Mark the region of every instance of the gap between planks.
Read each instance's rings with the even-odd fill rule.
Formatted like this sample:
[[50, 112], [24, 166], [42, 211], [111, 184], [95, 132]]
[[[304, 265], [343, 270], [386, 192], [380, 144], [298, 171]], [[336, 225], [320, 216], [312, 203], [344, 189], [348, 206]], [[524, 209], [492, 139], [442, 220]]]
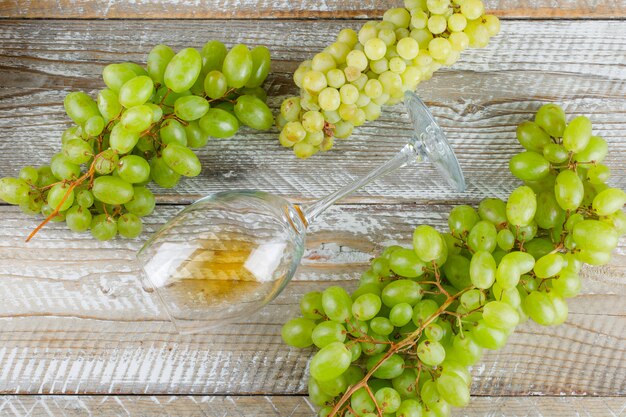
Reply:
[[[290, 18], [311, 19], [366, 18], [379, 18], [385, 10], [402, 5], [402, 0], [332, 0], [320, 2], [315, 0], [246, 0], [242, 1], [230, 0], [209, 0], [202, 3], [202, 7], [195, 1], [166, 0], [159, 2], [153, 2], [147, 6], [142, 2], [122, 1], [56, 0], [31, 0], [27, 2], [6, 2], [0, 5], [0, 17], [11, 18], [55, 18], [126, 19], [130, 18], [149, 19], [179, 19], [183, 18], [206, 19], [244, 19], [248, 18], [265, 19]], [[552, 0], [484, 0], [486, 11], [497, 15], [519, 18], [587, 19], [594, 18], [626, 18], [626, 5], [623, 0], [568, 0], [555, 7]]]

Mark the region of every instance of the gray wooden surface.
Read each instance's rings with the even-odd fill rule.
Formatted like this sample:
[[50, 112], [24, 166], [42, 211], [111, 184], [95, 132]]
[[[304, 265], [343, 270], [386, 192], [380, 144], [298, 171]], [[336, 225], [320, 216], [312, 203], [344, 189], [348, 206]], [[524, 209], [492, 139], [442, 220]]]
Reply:
[[[505, 169], [509, 157], [519, 150], [514, 137], [515, 125], [529, 117], [543, 102], [561, 102], [568, 113], [590, 115], [596, 132], [609, 141], [613, 184], [626, 189], [626, 23], [626, 1], [564, 1], [555, 9], [550, 1], [487, 1], [499, 14], [517, 17], [503, 22], [503, 31], [486, 50], [470, 51], [451, 69], [442, 70], [431, 80], [420, 85], [419, 92], [447, 132], [469, 180], [469, 192], [457, 195], [447, 190], [429, 167], [407, 169], [377, 182], [333, 209], [312, 227], [303, 265], [284, 293], [252, 321], [238, 323], [208, 334], [177, 336], [157, 301], [141, 289], [133, 254], [153, 231], [188, 203], [205, 194], [225, 189], [260, 188], [301, 203], [321, 196], [391, 156], [409, 133], [401, 105], [387, 110], [381, 119], [360, 128], [355, 136], [323, 155], [302, 162], [277, 145], [275, 132], [259, 133], [244, 129], [235, 139], [211, 142], [200, 154], [204, 173], [172, 190], [156, 190], [159, 206], [139, 239], [101, 243], [52, 223], [27, 245], [22, 240], [38, 222], [9, 206], [0, 206], [0, 394], [0, 415], [135, 416], [256, 415], [307, 416], [313, 413], [304, 396], [309, 351], [290, 349], [280, 342], [280, 326], [287, 316], [295, 314], [300, 295], [336, 280], [349, 287], [382, 245], [409, 241], [412, 228], [423, 222], [443, 227], [449, 209], [460, 202], [474, 204], [486, 196], [506, 196], [517, 183]], [[162, 2], [145, 10], [133, 2], [5, 2], [0, 2], [0, 16], [17, 19], [0, 20], [0, 176], [15, 175], [23, 164], [42, 165], [60, 148], [59, 136], [68, 123], [61, 103], [66, 92], [82, 89], [92, 93], [103, 86], [98, 74], [107, 63], [125, 60], [143, 62], [151, 46], [164, 41], [174, 47], [200, 46], [208, 39], [269, 45], [274, 59], [269, 86], [273, 107], [295, 90], [288, 76], [299, 62], [328, 43], [342, 26], [356, 27], [362, 22], [351, 20], [330, 21], [329, 16], [376, 16], [393, 2], [270, 2], [249, 0], [244, 2], [214, 1], [206, 9], [191, 2]], [[522, 325], [502, 351], [489, 353], [473, 371], [472, 404], [454, 415], [481, 416], [623, 415], [626, 405], [626, 243], [623, 239], [610, 266], [585, 271], [584, 294], [571, 302], [568, 323], [552, 329], [530, 324]], [[171, 18], [176, 17], [254, 17], [264, 20], [82, 20], [95, 17]], [[40, 16], [68, 18], [73, 20], [38, 20]], [[280, 15], [304, 20], [276, 20]]]

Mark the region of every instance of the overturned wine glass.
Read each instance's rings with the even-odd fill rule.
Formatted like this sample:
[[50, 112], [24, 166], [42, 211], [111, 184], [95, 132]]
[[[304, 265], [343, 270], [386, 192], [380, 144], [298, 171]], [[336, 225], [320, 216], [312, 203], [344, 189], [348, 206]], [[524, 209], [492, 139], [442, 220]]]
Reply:
[[254, 190], [219, 192], [201, 199], [184, 209], [152, 236], [138, 253], [138, 258], [145, 272], [144, 287], [157, 292], [178, 332], [193, 333], [250, 316], [277, 296], [294, 275], [303, 255], [307, 227], [322, 213], [337, 201], [379, 177], [404, 166], [429, 161], [435, 166], [452, 188], [460, 192], [465, 190], [465, 181], [460, 166], [444, 134], [423, 102], [412, 91], [405, 94], [405, 103], [415, 133], [394, 157], [365, 176], [314, 203], [303, 205], [295, 205], [280, 197], [270, 193]]

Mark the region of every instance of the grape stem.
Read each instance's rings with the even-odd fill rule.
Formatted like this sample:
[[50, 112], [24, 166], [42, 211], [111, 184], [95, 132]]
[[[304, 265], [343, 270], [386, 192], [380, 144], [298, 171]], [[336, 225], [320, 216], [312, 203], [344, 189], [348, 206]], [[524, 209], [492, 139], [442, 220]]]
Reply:
[[[95, 171], [95, 164], [97, 160], [101, 153], [95, 155], [93, 161], [90, 166], [89, 170], [81, 176], [75, 180], [71, 182], [66, 192], [57, 206], [50, 215], [47, 216], [29, 235], [24, 242], [29, 242], [41, 229], [55, 217], [60, 213], [60, 209], [74, 189], [81, 184], [87, 179], [89, 178], [90, 186], [91, 186], [94, 177]], [[64, 180], [54, 184], [49, 185], [53, 186], [57, 184], [64, 183]]]
[[[339, 411], [355, 392], [361, 388], [365, 388], [371, 395], [371, 391], [367, 384], [369, 380], [382, 364], [394, 354], [401, 350], [409, 347], [415, 344], [420, 337], [425, 328], [434, 321], [460, 296], [470, 288], [468, 288], [452, 296], [447, 293], [448, 297], [434, 314], [429, 317], [421, 324], [419, 328], [414, 331], [402, 341], [396, 344], [392, 344], [386, 353], [367, 373], [360, 381], [347, 390], [334, 406], [328, 417], [337, 417]], [[376, 401], [374, 401], [380, 416], [383, 415]], [[437, 281], [436, 285], [440, 286], [439, 274], [437, 274]]]

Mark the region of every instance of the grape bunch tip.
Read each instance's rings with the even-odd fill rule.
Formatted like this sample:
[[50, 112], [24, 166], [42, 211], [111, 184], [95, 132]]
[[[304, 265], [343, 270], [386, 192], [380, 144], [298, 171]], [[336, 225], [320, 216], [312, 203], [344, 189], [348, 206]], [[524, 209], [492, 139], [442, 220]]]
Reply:
[[517, 325], [529, 319], [546, 326], [563, 324], [568, 316], [567, 298], [575, 297], [581, 290], [580, 270], [583, 264], [602, 265], [607, 264], [620, 236], [626, 233], [626, 192], [606, 185], [611, 170], [602, 163], [608, 152], [606, 140], [593, 134], [590, 120], [582, 115], [567, 123], [564, 111], [557, 105], [549, 104], [540, 108], [533, 121], [524, 122], [517, 128], [517, 138], [525, 150], [511, 158], [510, 171], [525, 183], [514, 190], [506, 201], [496, 198], [482, 199], [477, 209], [463, 204], [451, 210], [448, 220], [449, 232], [441, 233], [431, 226], [421, 225], [414, 230], [412, 247], [390, 246], [371, 262], [370, 268], [361, 275], [359, 287], [351, 295], [338, 285], [304, 295], [300, 303], [301, 317], [290, 320], [282, 327], [282, 338], [289, 345], [300, 348], [314, 346], [320, 350], [310, 360], [309, 399], [320, 408], [318, 416], [369, 417], [439, 417], [451, 415], [451, 407], [465, 407], [470, 401], [471, 374], [467, 368], [478, 362], [484, 349], [496, 350], [502, 348]]
[[97, 240], [108, 240], [118, 235], [128, 238], [138, 237], [142, 230], [142, 217], [150, 214], [155, 206], [155, 197], [147, 186], [151, 181], [164, 188], [174, 187], [182, 177], [195, 177], [201, 173], [201, 163], [192, 148], [201, 148], [212, 138], [224, 139], [234, 136], [242, 124], [258, 130], [267, 130], [275, 124], [273, 114], [265, 102], [267, 95], [262, 86], [270, 70], [270, 52], [265, 46], [252, 48], [239, 44], [228, 50], [224, 44], [216, 40], [207, 42], [201, 50], [186, 48], [176, 53], [166, 45], [157, 45], [148, 54], [146, 68], [131, 62], [109, 64], [103, 69], [102, 77], [106, 87], [98, 92], [96, 101], [84, 92], [69, 92], [64, 101], [65, 111], [75, 124], [65, 130], [61, 137], [62, 151], [52, 157], [49, 165], [36, 168], [28, 166], [21, 169], [18, 178], [0, 178], [0, 199], [20, 207], [26, 213], [34, 215], [41, 213], [46, 219], [28, 236], [28, 241], [48, 222], [65, 221], [69, 229], [76, 232], [90, 231]]
[[300, 96], [286, 98], [275, 120], [280, 131], [279, 140], [282, 145], [292, 149], [298, 158], [307, 158], [321, 151], [327, 151], [333, 147], [335, 138], [344, 139], [349, 137], [355, 128], [380, 117], [382, 106], [400, 103], [406, 91], [415, 91], [419, 83], [430, 78], [441, 67], [454, 65], [465, 48], [484, 48], [500, 29], [500, 22], [496, 16], [485, 14], [483, 3], [479, 0], [405, 0], [405, 7], [387, 10], [381, 21], [371, 21], [364, 24], [358, 32], [351, 29], [341, 29], [335, 42], [309, 60], [302, 62], [292, 77], [300, 90]]

